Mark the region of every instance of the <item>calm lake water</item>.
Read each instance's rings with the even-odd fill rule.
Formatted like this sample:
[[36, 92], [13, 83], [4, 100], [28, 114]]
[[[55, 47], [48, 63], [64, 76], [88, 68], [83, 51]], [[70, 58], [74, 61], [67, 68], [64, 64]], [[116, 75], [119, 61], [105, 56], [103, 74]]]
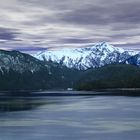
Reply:
[[140, 140], [140, 97], [115, 96], [60, 96], [42, 96], [20, 97], [16, 97], [2, 96], [1, 94], [0, 101], [0, 140]]

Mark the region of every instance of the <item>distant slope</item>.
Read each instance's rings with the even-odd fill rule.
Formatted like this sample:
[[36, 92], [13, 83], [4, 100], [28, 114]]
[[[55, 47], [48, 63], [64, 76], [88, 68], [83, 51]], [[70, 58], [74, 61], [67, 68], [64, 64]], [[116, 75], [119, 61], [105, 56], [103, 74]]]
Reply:
[[79, 80], [76, 85], [76, 89], [81, 90], [90, 90], [94, 89], [111, 88], [133, 88], [140, 87], [140, 70], [138, 67], [130, 65], [123, 65], [117, 64], [119, 65], [107, 65], [103, 67], [94, 69], [90, 69], [84, 72], [80, 79]]

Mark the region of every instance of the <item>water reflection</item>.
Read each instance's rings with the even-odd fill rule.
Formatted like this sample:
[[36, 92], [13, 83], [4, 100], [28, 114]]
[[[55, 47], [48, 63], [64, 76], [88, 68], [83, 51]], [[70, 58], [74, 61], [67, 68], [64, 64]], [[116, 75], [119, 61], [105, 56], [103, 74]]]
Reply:
[[[0, 92], [0, 110], [1, 112], [15, 111], [29, 110], [34, 109], [40, 106], [45, 105], [54, 104], [54, 102], [64, 103], [63, 96], [64, 97], [68, 97], [66, 96], [72, 97], [79, 96], [77, 97], [84, 96], [82, 97], [87, 98], [90, 96], [96, 97], [97, 96], [118, 96], [140, 96], [140, 90], [135, 89], [129, 90], [131, 89], [127, 89], [121, 90], [123, 89], [117, 89], [119, 90], [113, 89], [112, 90], [108, 89], [110, 90], [106, 90], [88, 91], [44, 91], [40, 92], [36, 91], [18, 91], [4, 92]], [[55, 99], [56, 97], [60, 97], [59, 100]], [[53, 100], [50, 100], [49, 97], [52, 97]], [[64, 102], [67, 103], [67, 101]], [[63, 101], [61, 101], [62, 99]], [[99, 110], [99, 107], [98, 108]]]
[[37, 107], [38, 106], [42, 105], [44, 103], [39, 102], [35, 102], [33, 99], [29, 98], [28, 99], [26, 98], [21, 98], [23, 99], [17, 98], [14, 99], [9, 97], [9, 98], [4, 99], [3, 97], [4, 100], [0, 99], [0, 109], [1, 113], [3, 111], [13, 111], [28, 110], [33, 109]]
[[50, 100], [45, 99], [45, 100], [41, 97], [36, 97], [32, 96], [30, 92], [8, 92], [4, 93], [1, 93], [0, 96], [0, 112], [5, 112], [18, 111], [31, 110], [36, 108], [42, 105], [48, 105], [52, 103]]
[[[79, 140], [123, 140], [125, 139], [130, 140], [134, 139], [139, 140], [140, 136], [140, 102], [140, 98], [135, 97], [119, 96], [62, 96], [58, 97], [52, 96], [29, 96], [31, 97], [23, 96], [9, 96], [1, 95], [0, 102], [0, 106], [1, 110], [0, 115], [0, 139], [5, 140], [60, 140], [72, 140], [70, 139]], [[5, 110], [7, 112], [1, 112]]]

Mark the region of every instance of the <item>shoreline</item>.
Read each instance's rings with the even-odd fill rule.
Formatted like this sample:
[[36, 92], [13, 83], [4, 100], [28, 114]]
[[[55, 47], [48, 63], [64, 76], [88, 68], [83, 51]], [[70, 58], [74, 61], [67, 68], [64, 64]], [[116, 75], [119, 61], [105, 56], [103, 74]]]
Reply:
[[140, 88], [130, 88], [132, 89], [124, 88], [118, 88], [116, 89], [102, 89], [98, 90], [98, 89], [91, 91], [75, 91], [59, 90], [41, 90], [43, 91], [37, 90], [31, 90], [33, 91], [26, 90], [10, 91], [0, 91], [0, 95], [1, 97], [3, 96], [20, 97], [37, 97], [41, 96], [39, 97], [48, 96], [61, 96], [59, 97], [64, 96], [140, 96]]

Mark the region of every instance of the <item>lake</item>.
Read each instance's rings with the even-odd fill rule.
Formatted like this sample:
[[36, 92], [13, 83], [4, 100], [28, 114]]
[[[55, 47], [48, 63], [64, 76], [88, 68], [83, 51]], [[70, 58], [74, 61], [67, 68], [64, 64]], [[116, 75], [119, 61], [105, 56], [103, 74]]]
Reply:
[[91, 95], [89, 93], [87, 97], [82, 91], [82, 94], [78, 96], [50, 96], [49, 92], [47, 92], [48, 96], [38, 94], [34, 93], [34, 95], [30, 96], [5, 96], [2, 92], [0, 98], [0, 140], [126, 140], [140, 140], [140, 97], [122, 96], [103, 96]]

